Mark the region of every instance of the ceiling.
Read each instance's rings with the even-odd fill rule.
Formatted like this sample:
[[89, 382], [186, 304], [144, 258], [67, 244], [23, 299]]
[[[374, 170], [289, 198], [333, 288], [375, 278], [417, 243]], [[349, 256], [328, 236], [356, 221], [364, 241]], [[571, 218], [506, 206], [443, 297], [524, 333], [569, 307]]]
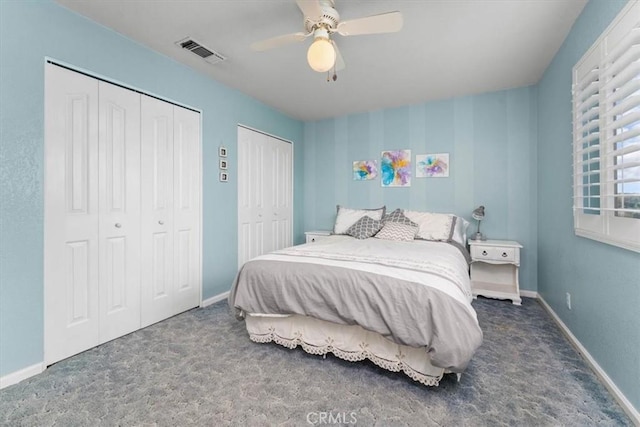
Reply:
[[[252, 42], [280, 35], [304, 30], [302, 15], [294, 0], [184, 0], [162, 1], [134, 0], [56, 0], [61, 4], [152, 49], [189, 66], [228, 86], [235, 88], [294, 118], [309, 121], [355, 113], [518, 87], [537, 83], [588, 0], [334, 0], [342, 21], [397, 10], [403, 13], [404, 25], [399, 33], [343, 37], [334, 35], [347, 67], [338, 73], [338, 80], [328, 82], [326, 73], [316, 73], [306, 64], [306, 51], [312, 39], [264, 52], [254, 52], [249, 47]], [[189, 36], [227, 58], [223, 63], [211, 64], [174, 44]]]

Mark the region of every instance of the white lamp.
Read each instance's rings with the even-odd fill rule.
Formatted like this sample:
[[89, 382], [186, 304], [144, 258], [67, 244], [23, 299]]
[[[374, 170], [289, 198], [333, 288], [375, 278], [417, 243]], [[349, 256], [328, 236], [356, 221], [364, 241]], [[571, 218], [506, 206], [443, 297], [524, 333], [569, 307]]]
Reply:
[[481, 205], [472, 212], [472, 218], [478, 221], [477, 234], [476, 232], [474, 240], [486, 240], [486, 238], [480, 231], [480, 222], [484, 219], [485, 215], [485, 207]]

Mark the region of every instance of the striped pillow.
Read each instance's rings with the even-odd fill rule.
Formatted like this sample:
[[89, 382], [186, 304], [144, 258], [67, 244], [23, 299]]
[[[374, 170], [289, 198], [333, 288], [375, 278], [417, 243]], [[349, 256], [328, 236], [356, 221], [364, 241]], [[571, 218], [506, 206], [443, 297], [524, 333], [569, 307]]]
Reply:
[[416, 225], [405, 224], [394, 222], [386, 222], [382, 228], [375, 236], [375, 238], [398, 241], [413, 241], [418, 231], [418, 226]]

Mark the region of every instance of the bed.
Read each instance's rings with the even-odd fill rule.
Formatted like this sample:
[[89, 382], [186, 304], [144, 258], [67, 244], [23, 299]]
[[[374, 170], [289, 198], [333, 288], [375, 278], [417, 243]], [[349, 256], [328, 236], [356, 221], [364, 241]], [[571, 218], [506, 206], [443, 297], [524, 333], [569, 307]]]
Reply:
[[[288, 248], [257, 257], [245, 263], [238, 273], [229, 295], [229, 303], [237, 318], [245, 320], [250, 339], [259, 343], [273, 342], [289, 348], [300, 347], [310, 354], [323, 355], [331, 353], [340, 358], [354, 362], [366, 359], [387, 370], [401, 372], [424, 385], [437, 386], [444, 373], [462, 374], [482, 340], [482, 334], [473, 307], [465, 250], [450, 240], [383, 239], [379, 237], [386, 219], [387, 224], [394, 222], [383, 211], [376, 231], [368, 238], [357, 238], [348, 233], [337, 233], [321, 241]], [[339, 227], [337, 219], [334, 230], [345, 232], [354, 226]], [[416, 225], [405, 217], [403, 221]]]

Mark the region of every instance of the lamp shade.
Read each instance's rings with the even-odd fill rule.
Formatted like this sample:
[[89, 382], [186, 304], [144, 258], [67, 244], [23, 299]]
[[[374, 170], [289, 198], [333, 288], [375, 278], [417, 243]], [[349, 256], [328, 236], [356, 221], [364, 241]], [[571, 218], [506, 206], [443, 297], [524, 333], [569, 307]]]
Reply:
[[328, 38], [324, 37], [316, 37], [314, 41], [309, 48], [307, 54], [307, 58], [309, 65], [314, 71], [321, 72], [329, 71], [334, 65], [336, 60], [336, 53], [334, 48]]
[[485, 207], [481, 205], [472, 212], [472, 218], [479, 221], [483, 220], [485, 215]]

